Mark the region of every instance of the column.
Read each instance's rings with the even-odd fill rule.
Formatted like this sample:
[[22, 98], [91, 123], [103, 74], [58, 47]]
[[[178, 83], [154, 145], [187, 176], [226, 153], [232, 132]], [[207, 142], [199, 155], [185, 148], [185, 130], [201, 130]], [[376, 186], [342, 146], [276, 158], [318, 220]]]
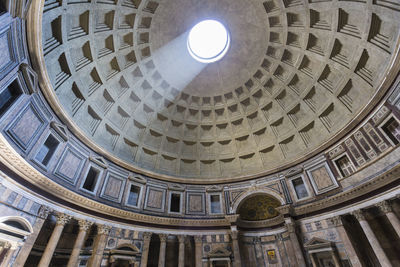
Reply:
[[94, 242], [92, 254], [88, 262], [87, 266], [90, 267], [97, 267], [101, 266], [101, 261], [102, 263], [104, 249], [106, 244], [106, 240], [108, 235], [111, 228], [111, 226], [107, 225], [99, 225], [98, 228], [98, 232]]
[[41, 207], [38, 213], [38, 216], [33, 227], [33, 233], [28, 236], [18, 254], [15, 261], [14, 265], [17, 266], [24, 266], [27, 259], [29, 255], [43, 225], [49, 214], [52, 210], [49, 207], [45, 206], [41, 206]]
[[[295, 263], [296, 261], [291, 258], [295, 256], [290, 254], [292, 254], [291, 251], [285, 244], [284, 238], [283, 238], [282, 234], [278, 234], [274, 236], [277, 241], [277, 244], [279, 252], [280, 256], [281, 254], [282, 265], [285, 266], [291, 266], [291, 262]], [[262, 264], [261, 266], [263, 266]]]
[[394, 214], [391, 206], [389, 202], [388, 201], [384, 201], [377, 204], [378, 208], [385, 214], [389, 221], [392, 225], [398, 236], [399, 238], [400, 236], [400, 221], [396, 215]]
[[361, 264], [354, 247], [351, 242], [349, 237], [343, 225], [343, 224], [342, 220], [340, 216], [336, 216], [332, 218], [331, 219], [333, 224], [334, 224], [339, 235], [341, 240], [342, 240], [343, 244], [348, 256], [348, 258], [353, 266], [361, 266]]
[[310, 254], [309, 253], [312, 264], [313, 267], [318, 267], [317, 260], [315, 254], [311, 253]]
[[342, 266], [339, 258], [338, 255], [335, 250], [332, 249], [331, 254], [333, 260], [335, 265], [335, 267], [340, 267]]
[[93, 223], [85, 220], [78, 220], [79, 227], [79, 231], [76, 239], [74, 245], [73, 249], [68, 262], [67, 267], [76, 267], [80, 253], [82, 247], [86, 236], [88, 231]]
[[384, 252], [384, 251], [372, 230], [369, 224], [365, 218], [363, 213], [362, 210], [357, 210], [352, 213], [359, 222], [375, 254], [379, 260], [380, 264], [384, 267], [392, 266], [392, 265]]
[[202, 267], [202, 236], [194, 236], [195, 246], [195, 267]]
[[168, 236], [167, 234], [159, 234], [160, 242], [160, 247], [159, 256], [158, 267], [164, 267], [165, 265], [166, 246], [166, 243]]
[[239, 245], [238, 238], [238, 231], [233, 231], [231, 232], [232, 242], [232, 247], [234, 255], [234, 261], [233, 266], [236, 267], [241, 267], [241, 261]]
[[148, 232], [144, 232], [143, 235], [143, 239], [144, 239], [142, 251], [141, 262], [140, 266], [142, 267], [146, 267], [147, 266], [148, 258], [149, 249], [152, 233]]
[[180, 235], [178, 236], [179, 246], [179, 252], [178, 267], [184, 267], [185, 257], [185, 237], [184, 235]]
[[45, 267], [49, 266], [51, 260], [55, 250], [58, 242], [60, 238], [65, 225], [71, 218], [71, 216], [64, 214], [61, 213], [57, 214], [57, 220], [56, 225], [48, 242], [40, 261], [38, 265], [40, 267]]
[[289, 233], [289, 237], [291, 241], [291, 243], [293, 247], [294, 253], [296, 257], [297, 263], [297, 265], [301, 267], [305, 267], [306, 266], [302, 250], [297, 236], [295, 230], [295, 223], [292, 218], [286, 218], [285, 221], [285, 223]]
[[10, 266], [10, 262], [14, 254], [16, 249], [17, 249], [17, 246], [14, 246], [9, 243], [6, 243], [4, 247], [4, 249], [7, 249], [6, 255], [4, 257], [3, 261], [2, 261], [0, 266], [3, 267], [8, 267]]
[[261, 245], [261, 241], [260, 237], [254, 237], [254, 245], [256, 260], [259, 267], [264, 266], [263, 250]]

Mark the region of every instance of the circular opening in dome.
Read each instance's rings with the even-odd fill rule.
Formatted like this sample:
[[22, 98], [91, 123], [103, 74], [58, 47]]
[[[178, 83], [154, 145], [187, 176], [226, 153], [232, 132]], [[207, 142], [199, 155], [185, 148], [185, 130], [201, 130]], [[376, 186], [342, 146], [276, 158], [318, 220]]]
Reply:
[[230, 37], [228, 32], [224, 25], [218, 21], [214, 20], [204, 20], [195, 25], [190, 31], [188, 38], [187, 43], [188, 50], [191, 56], [198, 61], [204, 63], [211, 63], [220, 60], [226, 53], [229, 47], [230, 41]]

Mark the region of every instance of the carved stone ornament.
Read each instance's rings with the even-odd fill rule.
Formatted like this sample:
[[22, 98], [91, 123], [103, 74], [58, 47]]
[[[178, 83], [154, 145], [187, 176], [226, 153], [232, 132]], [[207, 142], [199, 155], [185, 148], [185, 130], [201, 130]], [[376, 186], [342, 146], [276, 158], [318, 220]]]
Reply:
[[41, 219], [46, 219], [48, 217], [49, 213], [51, 213], [53, 210], [47, 206], [42, 205], [39, 210], [38, 213], [38, 217], [43, 218]]
[[144, 231], [143, 236], [144, 241], [150, 241], [152, 234], [151, 232], [145, 232]]
[[112, 227], [109, 225], [99, 225], [98, 228], [98, 234], [101, 235], [108, 235]]
[[334, 226], [339, 227], [337, 226], [342, 226], [343, 224], [343, 223], [340, 216], [335, 216], [331, 218], [331, 220]]
[[56, 216], [57, 218], [57, 220], [56, 224], [59, 225], [64, 225], [68, 223], [72, 217], [70, 215], [62, 213], [58, 213]]
[[237, 240], [238, 238], [238, 233], [239, 235], [238, 231], [232, 231], [231, 234], [232, 240]]
[[184, 235], [179, 235], [177, 236], [179, 243], [184, 243], [185, 242], [186, 236]]
[[390, 203], [387, 201], [383, 201], [376, 204], [376, 205], [382, 212], [386, 214], [387, 213], [392, 212], [392, 208]]
[[78, 220], [79, 228], [82, 231], [88, 231], [93, 223], [93, 222], [88, 221], [84, 220]]
[[295, 224], [293, 223], [286, 223], [286, 226], [289, 233], [295, 233]]
[[166, 242], [168, 237], [168, 234], [159, 234], [160, 241], [162, 242]]
[[351, 214], [359, 221], [364, 221], [366, 220], [362, 210], [355, 210], [357, 211], [353, 211]]
[[197, 235], [193, 237], [195, 238], [194, 239], [195, 243], [201, 243], [202, 241], [202, 236]]

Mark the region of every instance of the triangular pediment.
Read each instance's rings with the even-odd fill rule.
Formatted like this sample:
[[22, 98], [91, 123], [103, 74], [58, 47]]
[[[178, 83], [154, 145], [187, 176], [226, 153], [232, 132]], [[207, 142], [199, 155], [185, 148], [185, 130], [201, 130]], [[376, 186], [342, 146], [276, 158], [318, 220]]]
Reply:
[[185, 189], [186, 188], [180, 185], [174, 184], [171, 185], [169, 185], [168, 188], [169, 190], [176, 191], [184, 191]]
[[27, 64], [26, 63], [22, 63], [20, 66], [20, 70], [21, 70], [28, 88], [30, 94], [35, 93], [38, 91], [38, 76], [36, 72]]
[[332, 246], [332, 242], [328, 240], [323, 239], [316, 237], [314, 237], [312, 238], [304, 244], [304, 248], [323, 247], [330, 247]]
[[285, 175], [286, 177], [290, 177], [295, 175], [301, 173], [303, 169], [301, 168], [293, 168], [289, 170]]
[[50, 125], [61, 137], [65, 141], [69, 140], [68, 139], [68, 133], [67, 128], [66, 126], [61, 124], [54, 121], [53, 120], [50, 124]]
[[219, 247], [214, 249], [208, 253], [208, 257], [226, 257], [230, 256], [231, 252], [226, 249], [222, 247]]
[[90, 156], [89, 160], [90, 159], [93, 162], [104, 168], [108, 168], [108, 165], [106, 161], [103, 157], [95, 156]]
[[147, 182], [147, 180], [143, 177], [139, 175], [135, 174], [131, 174], [128, 176], [129, 177], [127, 178], [131, 180], [142, 184], [146, 184]]
[[223, 187], [214, 185], [209, 187], [205, 190], [208, 192], [218, 192], [222, 191], [222, 188]]

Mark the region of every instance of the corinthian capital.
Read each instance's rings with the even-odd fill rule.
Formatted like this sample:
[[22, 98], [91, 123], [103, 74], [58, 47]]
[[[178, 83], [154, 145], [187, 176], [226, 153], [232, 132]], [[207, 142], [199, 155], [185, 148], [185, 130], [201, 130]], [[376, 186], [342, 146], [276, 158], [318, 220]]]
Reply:
[[168, 234], [159, 234], [160, 241], [162, 242], [166, 242], [168, 237]]
[[361, 209], [359, 210], [353, 211], [351, 214], [359, 221], [364, 221], [366, 220], [362, 210]]
[[58, 213], [56, 216], [57, 220], [56, 224], [59, 225], [64, 225], [68, 223], [72, 217], [70, 215], [62, 213]]
[[392, 208], [389, 202], [387, 201], [383, 201], [376, 204], [376, 205], [382, 212], [386, 214], [387, 213], [392, 212]]
[[93, 223], [93, 222], [88, 221], [84, 220], [78, 220], [79, 228], [82, 231], [88, 231]]
[[99, 225], [98, 228], [98, 234], [101, 235], [108, 235], [111, 229], [111, 226], [109, 225]]
[[343, 224], [343, 223], [340, 216], [335, 216], [331, 218], [331, 220], [334, 226], [339, 227], [337, 226], [342, 226]]
[[143, 236], [144, 241], [150, 241], [152, 234], [151, 232], [145, 232], [144, 231]]

